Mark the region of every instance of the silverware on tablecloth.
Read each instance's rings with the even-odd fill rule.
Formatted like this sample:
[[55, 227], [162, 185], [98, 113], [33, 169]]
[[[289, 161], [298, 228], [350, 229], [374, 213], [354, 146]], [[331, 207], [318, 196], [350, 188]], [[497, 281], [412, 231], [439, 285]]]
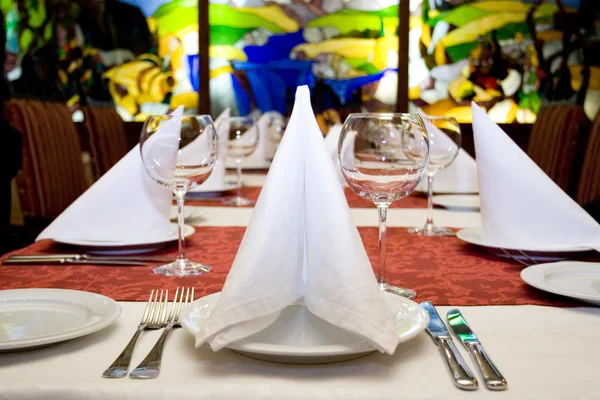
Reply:
[[115, 360], [110, 367], [103, 372], [102, 376], [106, 378], [121, 378], [126, 376], [127, 374], [133, 351], [138, 338], [143, 330], [152, 329], [159, 329], [163, 327], [167, 317], [168, 295], [168, 290], [164, 291], [160, 289], [160, 297], [158, 290], [152, 290], [147, 304], [140, 322], [134, 334], [122, 352]]
[[491, 390], [503, 390], [507, 388], [507, 383], [505, 379], [486, 353], [478, 338], [473, 332], [458, 309], [452, 309], [447, 314], [447, 321], [455, 335], [458, 337], [470, 354], [478, 369], [484, 381], [485, 386]]
[[154, 262], [169, 262], [173, 260], [169, 257], [162, 256], [142, 255], [101, 255], [79, 254], [30, 254], [26, 255], [13, 255], [7, 258], [10, 260], [28, 260], [33, 259], [38, 260], [71, 259], [85, 261], [108, 261], [112, 260], [123, 261]]
[[[167, 337], [173, 328], [180, 327], [179, 320], [182, 309], [189, 303], [193, 302], [194, 296], [194, 288], [192, 287], [190, 292], [189, 286], [186, 292], [185, 288], [181, 288], [181, 292], [179, 295], [179, 287], [176, 292], [171, 310], [162, 334], [154, 346], [145, 358], [130, 374], [130, 378], [137, 379], [150, 379], [158, 377], [161, 368], [162, 352]], [[185, 299], [184, 300], [184, 291], [185, 292]]]
[[427, 331], [438, 348], [444, 360], [453, 380], [454, 384], [459, 388], [465, 390], [477, 390], [478, 384], [476, 379], [460, 353], [454, 343], [451, 336], [432, 303], [427, 301], [421, 303], [421, 306], [428, 312], [430, 319], [427, 329]]
[[38, 258], [20, 259], [8, 258], [2, 261], [2, 265], [65, 265], [70, 264], [103, 265], [126, 266], [142, 266], [147, 264], [147, 262], [126, 260], [114, 258], [108, 259], [84, 259], [62, 258]]

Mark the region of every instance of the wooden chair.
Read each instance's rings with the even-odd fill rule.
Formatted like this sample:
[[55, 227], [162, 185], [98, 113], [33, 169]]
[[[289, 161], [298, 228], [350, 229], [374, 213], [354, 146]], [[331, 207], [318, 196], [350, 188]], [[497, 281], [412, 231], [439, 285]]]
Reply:
[[128, 151], [123, 120], [117, 113], [113, 107], [105, 107], [87, 106], [82, 108], [85, 118], [84, 123], [86, 128], [91, 154], [93, 161], [95, 178], [98, 179], [122, 158]]
[[532, 129], [527, 152], [534, 162], [560, 187], [571, 196], [575, 197], [577, 181], [574, 177], [578, 172], [578, 162], [577, 157], [579, 148], [586, 130], [590, 125], [582, 107], [577, 105], [554, 105], [542, 108]]
[[582, 205], [590, 202], [594, 200], [600, 199], [600, 113], [598, 113], [594, 119], [587, 144], [586, 143], [577, 190], [577, 201]]
[[44, 103], [37, 101], [12, 100], [5, 105], [5, 116], [23, 136], [23, 159], [22, 168], [17, 177], [17, 183], [19, 190], [19, 198], [24, 218], [50, 220], [56, 217], [86, 190], [81, 157], [81, 149], [77, 131], [71, 118], [71, 114], [65, 105], [60, 103]]

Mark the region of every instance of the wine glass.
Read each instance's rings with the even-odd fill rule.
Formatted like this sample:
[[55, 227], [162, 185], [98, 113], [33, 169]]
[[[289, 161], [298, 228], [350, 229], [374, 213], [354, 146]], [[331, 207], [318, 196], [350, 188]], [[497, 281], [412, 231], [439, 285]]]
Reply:
[[268, 147], [267, 151], [268, 155], [267, 161], [272, 161], [281, 140], [289, 122], [289, 118], [278, 114], [270, 117], [267, 127]]
[[188, 260], [185, 254], [184, 223], [184, 198], [188, 190], [196, 187], [206, 181], [211, 174], [218, 156], [218, 136], [213, 125], [211, 117], [207, 115], [188, 116], [164, 115], [150, 115], [146, 120], [142, 130], [140, 141], [140, 151], [144, 167], [153, 180], [173, 191], [177, 202], [178, 222], [178, 257], [171, 263], [162, 265], [153, 269], [154, 273], [172, 276], [181, 276], [198, 275], [211, 271], [210, 266]]
[[[377, 277], [381, 290], [412, 298], [417, 294], [412, 290], [393, 286], [388, 283], [386, 267], [386, 225], [387, 211], [391, 203], [409, 195], [416, 187], [426, 171], [429, 157], [429, 142], [423, 121], [420, 116], [412, 114], [390, 114], [366, 113], [362, 114], [350, 114], [342, 127], [338, 147], [338, 158], [343, 175], [350, 188], [360, 196], [373, 201], [377, 207], [379, 216], [379, 265]], [[410, 157], [405, 153], [410, 151]]]
[[438, 171], [447, 167], [456, 159], [461, 145], [461, 134], [460, 125], [453, 117], [422, 116], [429, 135], [430, 151], [429, 164], [427, 170], [428, 200], [426, 221], [424, 226], [408, 229], [409, 233], [414, 233], [426, 236], [432, 236], [453, 235], [452, 230], [444, 227], [439, 227], [434, 224], [433, 219], [433, 180]]
[[224, 203], [228, 205], [239, 206], [244, 206], [253, 205], [256, 201], [248, 199], [242, 197], [242, 160], [252, 154], [255, 150], [257, 146], [260, 134], [257, 123], [253, 117], [249, 116], [237, 116], [235, 117], [223, 118], [223, 123], [229, 124], [229, 135], [227, 157], [234, 159], [236, 164], [237, 178], [236, 187], [237, 185], [237, 192], [236, 196], [225, 200]]

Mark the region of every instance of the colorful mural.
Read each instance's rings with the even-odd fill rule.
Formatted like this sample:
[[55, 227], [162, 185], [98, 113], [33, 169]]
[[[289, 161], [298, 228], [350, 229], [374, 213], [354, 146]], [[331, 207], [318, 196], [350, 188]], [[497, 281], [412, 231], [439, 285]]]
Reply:
[[234, 113], [244, 115], [255, 109], [265, 112], [274, 110], [284, 115], [289, 112], [293, 101], [293, 92], [297, 85], [307, 84], [313, 88], [313, 106], [321, 120], [332, 113], [346, 114], [355, 110], [384, 111], [395, 111], [397, 90], [398, 46], [397, 30], [399, 21], [398, 1], [353, 0], [272, 1], [211, 1], [209, 5], [210, 40], [210, 81], [211, 111], [215, 114], [230, 106]]
[[[586, 107], [593, 118], [597, 108], [597, 96], [593, 93], [600, 89], [598, 80], [587, 81], [584, 94], [577, 93], [582, 87], [582, 66], [586, 37], [595, 35], [595, 26], [581, 34], [570, 28], [571, 24], [587, 29], [578, 13], [579, 1], [564, 1], [560, 4], [550, 1], [490, 0], [481, 1], [411, 0], [411, 15], [409, 81], [409, 98], [413, 106], [420, 107], [431, 115], [451, 115], [464, 122], [471, 121], [470, 102], [475, 101], [487, 109], [489, 114], [495, 121], [505, 123], [533, 123], [542, 104], [550, 102], [578, 102], [577, 96], [589, 96]], [[565, 42], [569, 46], [567, 54], [562, 53]], [[565, 17], [573, 21], [569, 24], [561, 23]], [[596, 17], [592, 13], [592, 24]]]

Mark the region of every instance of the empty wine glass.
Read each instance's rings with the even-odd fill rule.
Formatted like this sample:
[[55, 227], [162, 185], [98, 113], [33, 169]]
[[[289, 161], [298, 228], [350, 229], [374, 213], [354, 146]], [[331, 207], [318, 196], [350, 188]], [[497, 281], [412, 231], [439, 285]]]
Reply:
[[257, 123], [253, 117], [249, 116], [238, 116], [223, 119], [223, 123], [229, 124], [229, 135], [227, 156], [235, 160], [237, 175], [237, 192], [236, 196], [225, 200], [225, 204], [237, 206], [244, 206], [253, 205], [256, 201], [248, 199], [242, 197], [242, 163], [244, 158], [252, 154], [255, 150], [257, 146], [260, 134]]
[[[388, 283], [386, 264], [386, 225], [387, 211], [391, 203], [409, 195], [416, 187], [426, 172], [429, 154], [429, 142], [423, 121], [418, 115], [408, 114], [385, 114], [367, 113], [363, 114], [349, 114], [341, 130], [338, 148], [338, 158], [343, 175], [350, 188], [359, 195], [373, 201], [377, 207], [379, 216], [379, 265], [377, 277], [381, 290], [412, 298], [417, 294], [412, 290], [393, 286]], [[410, 151], [410, 157], [405, 153]]]
[[178, 222], [178, 256], [174, 262], [154, 268], [154, 273], [166, 275], [180, 276], [197, 275], [211, 271], [211, 267], [207, 265], [193, 262], [187, 259], [185, 253], [184, 224], [184, 198], [188, 190], [196, 187], [206, 181], [211, 174], [218, 155], [218, 136], [213, 125], [211, 117], [207, 115], [189, 116], [183, 116], [175, 113], [171, 115], [154, 115], [147, 118], [143, 127], [140, 140], [140, 150], [143, 163], [146, 170], [153, 180], [173, 191], [177, 202]]
[[422, 116], [429, 136], [430, 150], [429, 164], [427, 170], [428, 201], [426, 222], [424, 226], [408, 229], [409, 233], [414, 233], [426, 236], [454, 235], [451, 229], [435, 226], [433, 219], [433, 180], [438, 171], [447, 167], [454, 161], [458, 154], [461, 144], [461, 133], [460, 126], [454, 118], [450, 117]]
[[280, 142], [287, 127], [289, 120], [287, 117], [277, 114], [270, 117], [267, 127], [268, 146], [267, 153], [268, 154], [267, 159], [268, 161], [272, 161]]

